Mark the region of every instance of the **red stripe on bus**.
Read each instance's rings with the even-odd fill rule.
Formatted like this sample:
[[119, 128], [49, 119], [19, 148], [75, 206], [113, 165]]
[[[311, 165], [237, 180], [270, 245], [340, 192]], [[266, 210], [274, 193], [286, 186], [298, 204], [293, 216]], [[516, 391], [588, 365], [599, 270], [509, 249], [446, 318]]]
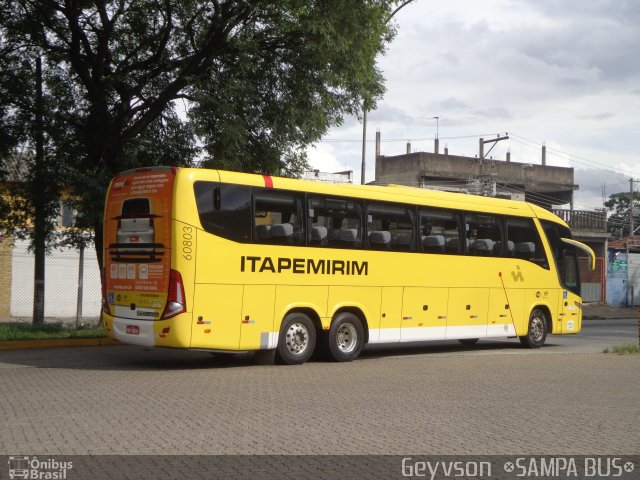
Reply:
[[263, 178], [265, 183], [265, 187], [268, 188], [273, 188], [273, 181], [271, 177], [267, 175], [263, 175]]

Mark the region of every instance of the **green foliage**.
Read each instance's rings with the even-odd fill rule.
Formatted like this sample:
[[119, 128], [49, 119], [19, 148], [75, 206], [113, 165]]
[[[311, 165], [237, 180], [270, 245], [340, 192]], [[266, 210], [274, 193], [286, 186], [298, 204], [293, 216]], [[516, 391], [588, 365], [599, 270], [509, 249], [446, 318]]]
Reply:
[[619, 345], [609, 348], [603, 349], [603, 353], [608, 353], [629, 354], [635, 354], [640, 353], [640, 346], [633, 344], [626, 344], [624, 345]]
[[294, 176], [307, 166], [304, 147], [322, 136], [331, 125], [341, 124], [343, 114], [355, 115], [362, 111], [363, 101], [372, 109], [376, 99], [383, 94], [382, 78], [375, 66], [375, 58], [393, 32], [384, 24], [389, 12], [383, 3], [365, 8], [361, 3], [347, 2], [319, 2], [311, 6], [306, 2], [276, 2], [266, 7], [259, 22], [255, 22], [231, 40], [228, 50], [220, 57], [215, 68], [216, 73], [197, 85], [198, 105], [190, 114], [206, 144], [207, 166]]
[[[603, 205], [611, 212], [608, 216], [607, 224], [609, 232], [613, 233], [615, 238], [619, 238], [629, 236], [630, 220], [630, 192], [621, 192], [610, 195], [608, 200]], [[637, 209], [640, 204], [640, 193], [634, 191], [633, 198], [634, 209]], [[640, 227], [640, 215], [634, 214], [634, 227]]]
[[98, 327], [81, 325], [77, 328], [74, 326], [66, 326], [61, 323], [57, 323], [41, 324], [37, 325], [24, 323], [13, 322], [11, 323], [0, 323], [0, 341], [30, 340], [51, 339], [78, 338], [100, 338], [105, 337], [104, 329]]
[[0, 231], [11, 231], [17, 238], [33, 238], [35, 234], [34, 221], [36, 206], [39, 205], [43, 214], [40, 225], [45, 241], [50, 243], [53, 239], [53, 223], [58, 212], [60, 193], [60, 175], [55, 149], [56, 130], [51, 118], [56, 101], [51, 95], [45, 94], [41, 105], [44, 115], [44, 123], [42, 127], [43, 159], [41, 170], [37, 171], [34, 151], [38, 132], [35, 119], [36, 101], [36, 82], [35, 65], [38, 51], [28, 46], [19, 49], [9, 42], [1, 42], [0, 47], [0, 133], [0, 181], [5, 182], [0, 201]]
[[307, 166], [305, 148], [348, 115], [360, 114], [364, 105], [371, 110], [384, 91], [383, 79], [374, 61], [394, 35], [394, 26], [388, 22], [394, 9], [403, 2], [384, 0], [339, 0], [215, 1], [101, 0], [90, 2], [0, 0], [0, 155], [15, 155], [19, 146], [33, 148], [32, 136], [27, 135], [33, 117], [31, 65], [36, 54], [44, 58], [46, 108], [47, 162], [52, 165], [51, 192], [63, 185], [77, 198], [77, 208], [82, 214], [78, 225], [95, 227], [96, 248], [101, 249], [101, 218], [107, 182], [119, 171], [142, 165], [202, 165], [245, 171], [295, 176]]

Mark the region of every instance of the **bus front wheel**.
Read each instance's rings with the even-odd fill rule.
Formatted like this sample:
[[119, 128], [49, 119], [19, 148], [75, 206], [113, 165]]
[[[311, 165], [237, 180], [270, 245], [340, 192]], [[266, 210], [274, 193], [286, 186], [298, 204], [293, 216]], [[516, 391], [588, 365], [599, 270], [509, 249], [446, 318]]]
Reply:
[[528, 330], [526, 336], [520, 336], [519, 338], [522, 345], [528, 348], [539, 348], [544, 345], [548, 331], [547, 317], [543, 310], [536, 308], [531, 312], [528, 325]]
[[303, 313], [295, 312], [287, 315], [282, 323], [278, 340], [278, 345], [276, 351], [279, 362], [288, 365], [301, 364], [308, 360], [313, 353], [316, 342], [316, 331], [312, 321], [308, 316]]
[[360, 319], [352, 313], [348, 312], [344, 312], [337, 315], [331, 326], [327, 337], [329, 357], [333, 360], [339, 362], [346, 362], [354, 360], [359, 356], [364, 344], [364, 330]]

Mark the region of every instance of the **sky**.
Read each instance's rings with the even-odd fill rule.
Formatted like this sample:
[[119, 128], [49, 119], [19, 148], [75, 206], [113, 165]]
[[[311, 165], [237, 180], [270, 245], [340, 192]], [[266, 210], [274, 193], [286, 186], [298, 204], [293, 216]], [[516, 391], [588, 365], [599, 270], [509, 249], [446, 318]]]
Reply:
[[[629, 190], [629, 178], [640, 179], [640, 1], [636, 0], [450, 0], [446, 1], [414, 0], [393, 17], [398, 33], [378, 62], [386, 81], [386, 92], [374, 111], [368, 113], [366, 168], [366, 182], [374, 180], [375, 131], [381, 131], [381, 155], [403, 154], [409, 141], [412, 151], [432, 152], [437, 126], [441, 152], [445, 144], [452, 155], [476, 156], [478, 152], [478, 139], [509, 133], [509, 140], [498, 142], [490, 154], [495, 160], [504, 160], [509, 150], [513, 162], [541, 163], [542, 144], [547, 146], [547, 165], [573, 167], [579, 189], [574, 196], [574, 209], [602, 208], [603, 195]], [[354, 170], [355, 181], [359, 183], [362, 154], [362, 124], [356, 117], [349, 117], [309, 149], [310, 166], [325, 171]]]

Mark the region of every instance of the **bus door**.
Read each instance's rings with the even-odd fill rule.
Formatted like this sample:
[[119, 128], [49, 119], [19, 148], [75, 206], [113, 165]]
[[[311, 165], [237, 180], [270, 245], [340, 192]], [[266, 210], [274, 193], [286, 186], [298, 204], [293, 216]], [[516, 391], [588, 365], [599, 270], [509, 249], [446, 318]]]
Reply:
[[576, 304], [576, 296], [580, 296], [580, 284], [577, 255], [575, 249], [569, 247], [564, 249], [559, 267], [559, 273], [561, 278], [562, 290], [559, 296], [558, 319], [554, 326], [554, 333], [570, 333], [579, 331], [581, 318], [579, 308]]

